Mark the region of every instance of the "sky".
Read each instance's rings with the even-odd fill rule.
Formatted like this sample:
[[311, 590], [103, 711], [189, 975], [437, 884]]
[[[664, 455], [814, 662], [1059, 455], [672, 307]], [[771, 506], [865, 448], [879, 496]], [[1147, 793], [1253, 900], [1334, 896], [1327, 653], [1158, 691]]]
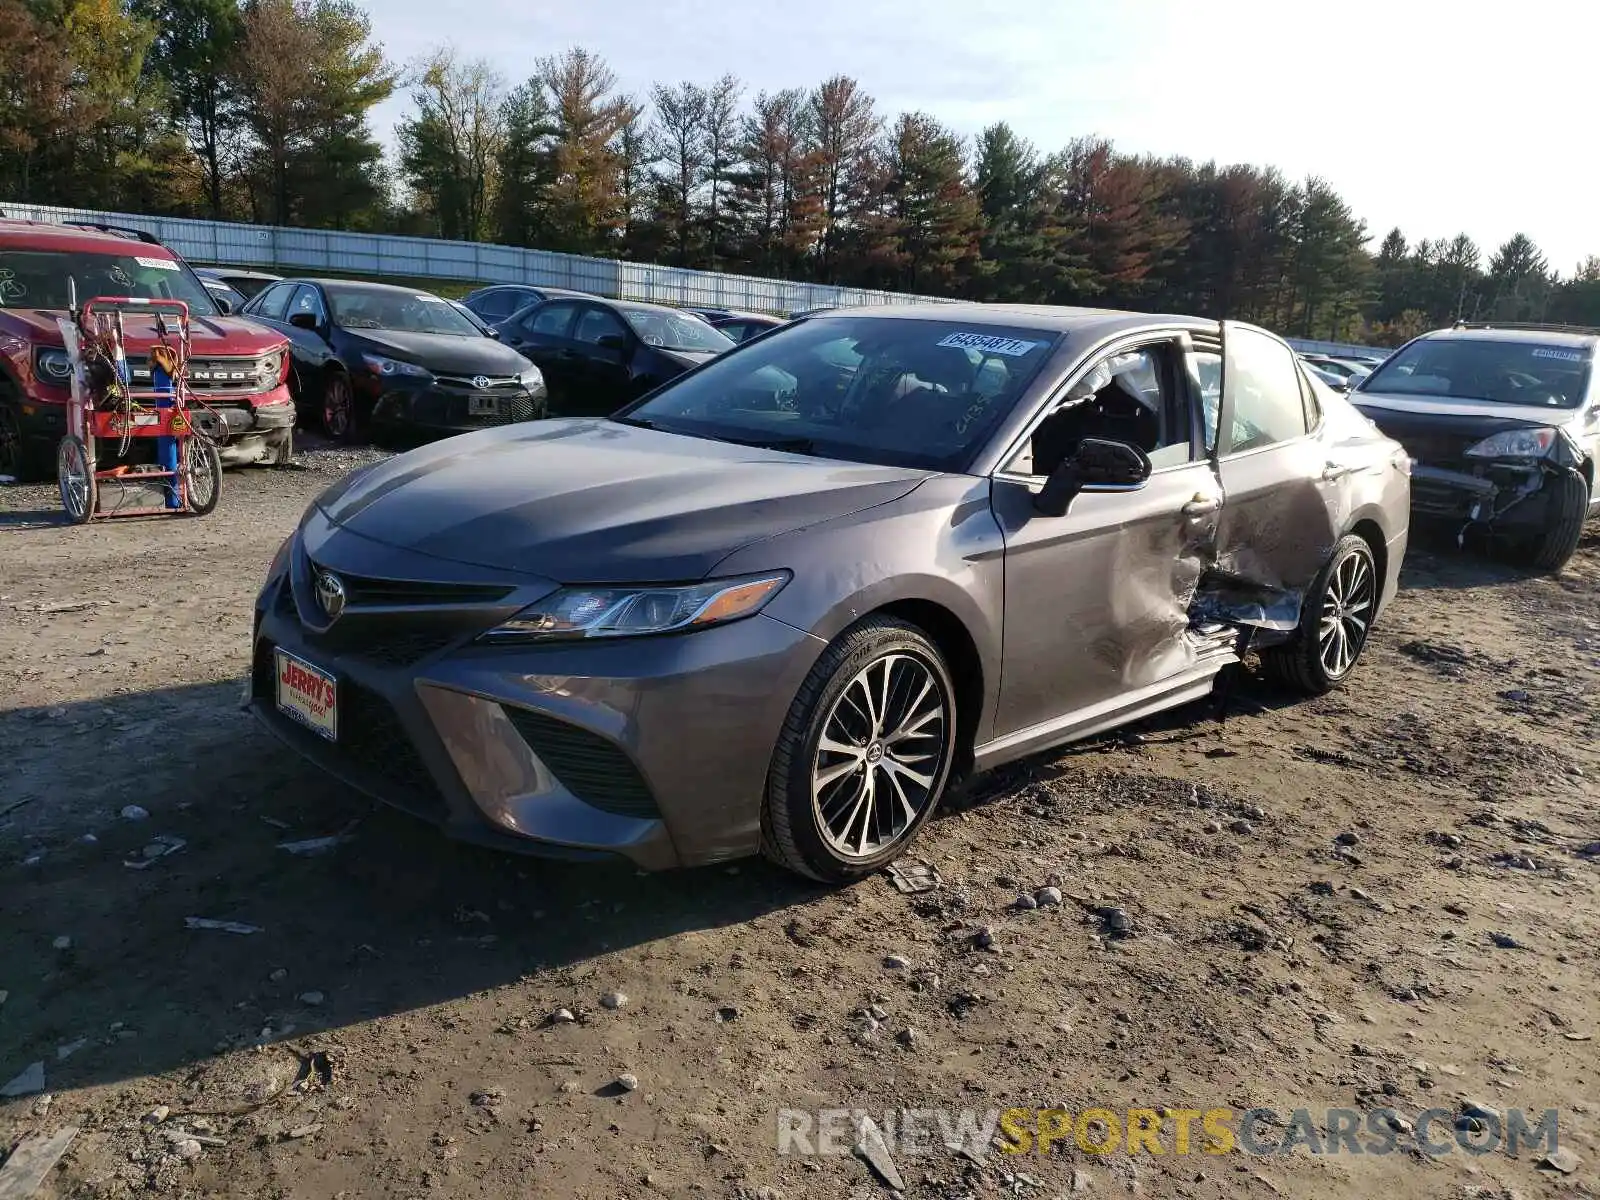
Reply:
[[[1577, 0], [1520, 0], [1516, 4], [1422, 0], [1030, 0], [475, 0], [459, 7], [434, 0], [364, 0], [389, 57], [402, 64], [446, 43], [466, 58], [485, 58], [513, 85], [529, 77], [538, 58], [580, 44], [608, 60], [623, 91], [644, 97], [652, 82], [709, 81], [732, 71], [754, 92], [811, 86], [833, 74], [851, 75], [875, 97], [884, 115], [923, 109], [966, 136], [1002, 119], [1045, 152], [1086, 133], [1109, 137], [1125, 151], [1278, 167], [1293, 179], [1317, 174], [1337, 189], [1378, 240], [1396, 225], [1413, 241], [1467, 232], [1487, 256], [1514, 232], [1529, 234], [1563, 274], [1600, 246], [1600, 144], [1590, 124], [1600, 64], [1600, 7]], [[411, 103], [399, 94], [375, 112], [374, 127], [386, 142]]]

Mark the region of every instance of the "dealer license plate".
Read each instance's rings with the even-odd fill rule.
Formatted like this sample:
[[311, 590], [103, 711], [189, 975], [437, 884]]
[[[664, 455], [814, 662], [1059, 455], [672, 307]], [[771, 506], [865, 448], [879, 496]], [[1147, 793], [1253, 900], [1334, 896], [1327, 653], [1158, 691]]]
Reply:
[[493, 416], [499, 414], [499, 398], [494, 396], [469, 396], [467, 399], [469, 416]]
[[279, 710], [328, 740], [335, 741], [337, 736], [337, 684], [334, 676], [278, 648], [275, 652], [276, 678], [276, 700]]

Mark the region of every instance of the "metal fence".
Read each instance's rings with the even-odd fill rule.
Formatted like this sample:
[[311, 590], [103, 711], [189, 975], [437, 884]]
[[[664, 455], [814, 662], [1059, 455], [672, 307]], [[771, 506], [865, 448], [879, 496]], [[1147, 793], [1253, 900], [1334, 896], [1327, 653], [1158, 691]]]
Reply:
[[590, 257], [482, 243], [169, 218], [42, 205], [2, 203], [0, 213], [13, 218], [52, 222], [77, 221], [115, 225], [147, 231], [192, 263], [292, 271], [318, 271], [478, 283], [520, 283], [573, 289], [616, 298], [686, 306], [719, 307], [786, 314], [815, 307], [952, 302], [943, 298], [775, 280]]
[[[519, 283], [567, 288], [611, 297], [691, 307], [719, 307], [786, 314], [815, 307], [955, 302], [945, 298], [785, 281], [581, 256], [483, 243], [159, 217], [54, 206], [0, 203], [0, 214], [14, 218], [52, 222], [82, 221], [146, 230], [188, 260], [198, 264], [290, 271], [319, 271], [473, 283]], [[1287, 339], [1300, 352], [1336, 355], [1387, 355], [1386, 350], [1333, 342]]]

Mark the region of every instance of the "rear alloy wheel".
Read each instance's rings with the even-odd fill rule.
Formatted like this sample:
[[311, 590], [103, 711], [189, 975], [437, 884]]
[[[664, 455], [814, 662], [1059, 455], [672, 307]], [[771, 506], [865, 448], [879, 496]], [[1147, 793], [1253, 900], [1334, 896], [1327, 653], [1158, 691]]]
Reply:
[[1340, 542], [1304, 597], [1300, 627], [1292, 642], [1263, 651], [1262, 664], [1279, 682], [1311, 695], [1323, 695], [1341, 684], [1353, 671], [1367, 642], [1375, 612], [1380, 584], [1373, 550], [1361, 536], [1347, 535]]
[[322, 407], [322, 424], [328, 435], [338, 441], [348, 441], [353, 438], [355, 424], [353, 391], [349, 376], [341, 370], [332, 370], [326, 377], [323, 388]]
[[764, 853], [795, 872], [826, 882], [844, 882], [865, 876], [900, 856], [938, 805], [949, 775], [957, 733], [954, 689], [939, 650], [913, 625], [887, 618], [869, 618], [848, 630], [826, 650], [800, 689], [778, 741], [770, 771], [763, 825]]

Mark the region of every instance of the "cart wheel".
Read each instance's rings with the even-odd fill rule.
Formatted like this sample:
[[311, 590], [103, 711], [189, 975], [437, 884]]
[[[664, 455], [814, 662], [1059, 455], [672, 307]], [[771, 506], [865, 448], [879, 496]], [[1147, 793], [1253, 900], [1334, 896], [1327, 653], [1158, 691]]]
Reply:
[[219, 451], [214, 443], [202, 436], [191, 436], [184, 439], [182, 453], [182, 469], [189, 513], [198, 516], [209, 514], [216, 506], [220, 497], [222, 470]]
[[85, 524], [93, 517], [96, 507], [96, 480], [85, 442], [73, 434], [62, 438], [58, 448], [58, 480], [62, 505], [69, 520], [75, 524]]

